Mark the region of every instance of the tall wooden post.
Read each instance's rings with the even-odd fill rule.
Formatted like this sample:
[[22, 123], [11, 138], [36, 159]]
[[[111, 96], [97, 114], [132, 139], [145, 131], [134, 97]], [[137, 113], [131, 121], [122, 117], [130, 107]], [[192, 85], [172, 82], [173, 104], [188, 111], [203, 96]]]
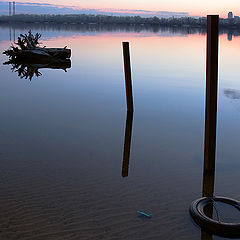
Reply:
[[205, 131], [204, 154], [204, 171], [211, 172], [215, 170], [215, 161], [216, 139], [216, 135], [217, 101], [217, 97], [218, 75], [218, 42], [219, 28], [218, 30], [219, 16], [217, 15], [207, 15], [207, 50], [206, 83], [206, 88], [205, 123]]
[[[205, 115], [205, 130], [204, 153], [204, 168], [203, 172], [202, 195], [204, 197], [213, 197], [214, 193], [215, 164], [216, 140], [216, 133], [217, 111], [217, 97], [218, 75], [218, 48], [219, 28], [218, 30], [219, 16], [217, 15], [207, 15], [207, 46], [206, 81], [206, 92]], [[201, 240], [212, 240], [212, 235], [202, 230], [201, 233]], [[213, 214], [213, 206], [211, 203], [205, 210], [206, 215], [211, 218]]]
[[202, 197], [213, 197], [214, 195], [214, 183], [215, 175], [213, 170], [213, 172], [205, 171], [203, 173], [202, 193]]
[[124, 67], [125, 75], [125, 81], [126, 95], [127, 107], [127, 111], [133, 112], [134, 111], [133, 104], [132, 84], [131, 75], [130, 55], [129, 46], [129, 42], [124, 42], [122, 43], [123, 49]]
[[[213, 197], [214, 195], [214, 186], [215, 170], [211, 171], [208, 171], [204, 170], [203, 175], [202, 192], [202, 197]], [[213, 216], [213, 203], [208, 205], [207, 205], [204, 210], [205, 214], [210, 218], [214, 217]], [[201, 230], [201, 240], [212, 240], [213, 238], [212, 234], [208, 233], [203, 230]]]
[[[214, 195], [214, 181], [215, 173], [213, 170], [212, 172], [206, 171], [204, 169], [203, 175], [202, 192], [202, 197], [213, 197]], [[212, 218], [213, 214], [213, 204], [210, 204], [206, 206], [204, 210], [205, 214], [210, 218]], [[212, 240], [212, 234], [210, 234], [206, 232], [203, 230], [201, 230], [201, 240]]]

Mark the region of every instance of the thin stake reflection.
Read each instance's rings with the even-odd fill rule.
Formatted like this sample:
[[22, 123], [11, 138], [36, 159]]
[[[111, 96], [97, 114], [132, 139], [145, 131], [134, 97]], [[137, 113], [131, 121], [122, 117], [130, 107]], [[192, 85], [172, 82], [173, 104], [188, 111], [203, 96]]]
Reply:
[[122, 177], [126, 177], [128, 176], [129, 168], [129, 162], [131, 146], [132, 129], [133, 119], [133, 112], [129, 111], [127, 111], [126, 122], [125, 131], [124, 148], [123, 156], [122, 169]]

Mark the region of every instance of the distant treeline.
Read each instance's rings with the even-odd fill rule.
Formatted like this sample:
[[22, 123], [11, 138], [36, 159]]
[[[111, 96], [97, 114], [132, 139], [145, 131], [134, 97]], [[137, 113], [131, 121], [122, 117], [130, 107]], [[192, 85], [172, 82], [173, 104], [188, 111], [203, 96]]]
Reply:
[[[206, 18], [195, 18], [189, 17], [173, 18], [175, 17], [167, 18], [163, 18], [153, 17], [145, 18], [138, 16], [118, 16], [96, 15], [77, 14], [59, 15], [48, 15], [50, 14], [42, 15], [18, 14], [19, 15], [7, 16], [0, 16], [0, 23], [42, 23], [49, 24], [47, 23], [53, 24], [51, 23], [58, 24], [116, 24], [147, 25], [179, 27], [195, 27], [206, 28]], [[220, 19], [220, 27], [225, 28], [240, 28], [240, 23], [233, 20], [231, 22], [227, 19]]]

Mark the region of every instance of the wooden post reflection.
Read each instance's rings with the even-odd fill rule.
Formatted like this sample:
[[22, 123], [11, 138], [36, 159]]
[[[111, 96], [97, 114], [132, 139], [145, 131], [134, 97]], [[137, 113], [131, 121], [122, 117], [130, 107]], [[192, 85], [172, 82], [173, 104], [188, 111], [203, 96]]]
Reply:
[[[217, 110], [217, 96], [218, 74], [218, 38], [219, 32], [218, 28], [219, 16], [217, 15], [207, 15], [207, 58], [206, 81], [206, 94], [205, 117], [205, 130], [204, 153], [204, 168], [203, 173], [202, 196], [205, 197], [213, 197], [214, 193], [215, 164], [216, 140], [216, 132]], [[212, 219], [213, 213], [213, 205], [208, 205], [205, 210], [205, 214]], [[212, 240], [212, 235], [207, 233], [202, 230], [201, 233], [201, 240]]]
[[122, 43], [123, 49], [124, 67], [125, 75], [125, 79], [126, 95], [127, 107], [127, 111], [131, 111], [132, 112], [134, 111], [133, 104], [132, 84], [131, 73], [130, 55], [129, 44], [129, 42], [124, 42]]
[[213, 239], [212, 234], [210, 234], [206, 232], [205, 233], [202, 229], [201, 234], [201, 240], [212, 240]]
[[124, 148], [123, 156], [122, 169], [122, 177], [126, 177], [128, 176], [129, 166], [129, 161], [131, 146], [132, 129], [133, 119], [133, 112], [129, 111], [127, 111], [126, 122], [125, 131]]

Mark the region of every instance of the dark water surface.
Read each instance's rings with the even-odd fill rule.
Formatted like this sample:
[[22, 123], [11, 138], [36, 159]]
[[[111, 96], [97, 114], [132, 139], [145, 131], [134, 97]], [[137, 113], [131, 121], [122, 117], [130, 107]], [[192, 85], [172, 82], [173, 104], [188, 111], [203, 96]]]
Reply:
[[[176, 33], [165, 31], [153, 33], [145, 31], [138, 32], [102, 32], [92, 31], [88, 32], [45, 30], [38, 30], [43, 34], [42, 43], [48, 47], [62, 47], [67, 46], [72, 49], [71, 66], [66, 72], [60, 69], [39, 69], [42, 75], [31, 80], [19, 78], [17, 72], [11, 72], [11, 66], [1, 64], [0, 93], [1, 110], [0, 125], [0, 239], [35, 239], [135, 239], [139, 240], [166, 239], [212, 239], [208, 235], [201, 235], [201, 231], [192, 221], [188, 213], [189, 203], [202, 196], [202, 183], [205, 93], [205, 35]], [[233, 36], [231, 42], [225, 33], [220, 38], [219, 92], [215, 189], [217, 195], [240, 199], [239, 177], [240, 169], [240, 151], [239, 144], [240, 122], [240, 76], [239, 63], [240, 37]], [[130, 41], [135, 110], [133, 118], [131, 148], [128, 177], [122, 177], [122, 170], [126, 117], [126, 107], [121, 42]], [[9, 28], [0, 28], [0, 48], [1, 52], [9, 47]], [[152, 220], [138, 217], [137, 210], [145, 211], [152, 214]], [[1, 63], [7, 61], [6, 55], [0, 54]], [[24, 30], [15, 29], [16, 37]], [[213, 235], [213, 239], [222, 239]]]

